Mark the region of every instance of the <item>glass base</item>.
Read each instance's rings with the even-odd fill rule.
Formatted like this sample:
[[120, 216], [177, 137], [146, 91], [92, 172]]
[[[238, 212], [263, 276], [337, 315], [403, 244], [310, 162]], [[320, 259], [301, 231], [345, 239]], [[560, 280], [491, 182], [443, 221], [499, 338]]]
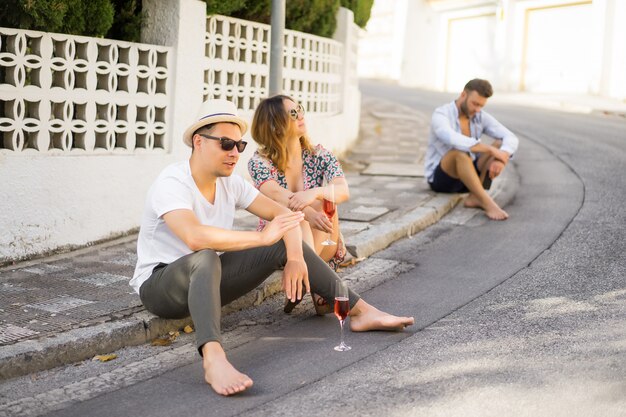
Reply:
[[323, 241], [322, 240], [321, 245], [326, 246], [336, 245], [337, 243], [329, 239], [327, 239]]
[[345, 343], [341, 342], [340, 345], [334, 347], [334, 350], [339, 351], [347, 351], [351, 350], [351, 347], [346, 345]]

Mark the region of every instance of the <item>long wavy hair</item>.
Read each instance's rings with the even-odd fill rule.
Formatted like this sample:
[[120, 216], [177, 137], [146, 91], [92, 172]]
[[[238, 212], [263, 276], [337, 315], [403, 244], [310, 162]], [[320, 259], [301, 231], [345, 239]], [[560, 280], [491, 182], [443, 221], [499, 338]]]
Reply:
[[[279, 171], [285, 171], [289, 159], [286, 136], [288, 133], [290, 118], [283, 103], [284, 99], [296, 102], [293, 98], [285, 95], [275, 95], [261, 101], [254, 114], [251, 130], [251, 134], [253, 138], [259, 145], [259, 152], [265, 157], [272, 161]], [[299, 138], [300, 142], [301, 148], [313, 153], [313, 148], [308, 137], [304, 135]]]

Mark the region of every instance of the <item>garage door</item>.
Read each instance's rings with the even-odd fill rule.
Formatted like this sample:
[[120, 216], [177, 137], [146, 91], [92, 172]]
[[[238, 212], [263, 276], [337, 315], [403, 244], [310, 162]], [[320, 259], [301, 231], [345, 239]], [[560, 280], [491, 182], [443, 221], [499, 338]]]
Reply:
[[526, 11], [526, 26], [524, 56], [522, 60], [522, 77], [520, 89], [525, 91], [550, 93], [554, 92], [585, 93], [589, 92], [593, 63], [590, 58], [592, 49], [591, 16], [592, 7], [590, 3], [574, 4], [546, 8], [530, 9]]
[[485, 15], [449, 20], [448, 33], [445, 87], [447, 91], [459, 92], [471, 78], [480, 78], [493, 79], [495, 64], [494, 37], [496, 22], [494, 14]]

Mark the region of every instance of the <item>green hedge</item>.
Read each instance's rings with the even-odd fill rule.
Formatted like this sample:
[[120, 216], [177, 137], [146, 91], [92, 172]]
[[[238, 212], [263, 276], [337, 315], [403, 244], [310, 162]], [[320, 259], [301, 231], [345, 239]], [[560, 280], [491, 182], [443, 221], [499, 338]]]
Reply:
[[374, 0], [341, 0], [341, 6], [349, 9], [353, 11], [354, 15], [355, 23], [364, 29], [371, 15], [371, 11], [373, 4]]
[[[364, 27], [369, 19], [373, 0], [286, 0], [286, 28], [327, 37], [333, 36], [336, 26], [336, 13], [340, 6], [350, 8], [355, 14], [355, 21], [359, 26]], [[205, 0], [207, 4], [207, 14], [220, 14], [265, 23], [270, 23], [271, 15], [271, 0], [235, 0], [228, 2], [217, 0]]]
[[[142, 19], [141, 0], [0, 0], [0, 26], [34, 30], [110, 38], [131, 41], [139, 41]], [[286, 28], [327, 37], [333, 36], [336, 26], [336, 14], [339, 7], [344, 6], [354, 11], [356, 23], [363, 28], [369, 19], [373, 0], [286, 0]], [[207, 14], [221, 14], [269, 24], [271, 15], [271, 0], [205, 0], [207, 7]]]
[[106, 37], [123, 40], [136, 41], [140, 40], [141, 16], [141, 0], [2, 0], [0, 7], [0, 26], [14, 28], [99, 37]]
[[110, 0], [4, 0], [0, 7], [0, 25], [15, 28], [91, 36], [104, 36], [113, 23], [114, 8]]

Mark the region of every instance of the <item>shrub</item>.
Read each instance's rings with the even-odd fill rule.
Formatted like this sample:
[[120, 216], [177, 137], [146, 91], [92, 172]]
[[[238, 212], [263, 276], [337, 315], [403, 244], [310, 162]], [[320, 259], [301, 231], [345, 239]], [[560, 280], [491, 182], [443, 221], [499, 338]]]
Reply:
[[345, 7], [353, 11], [354, 15], [355, 23], [359, 26], [363, 28], [365, 27], [371, 15], [371, 11], [373, 4], [374, 0], [341, 0], [341, 6]]
[[110, 0], [4, 0], [0, 7], [0, 26], [10, 27], [22, 29], [35, 30], [92, 36], [102, 36], [106, 34], [113, 22], [113, 6]]
[[[321, 36], [330, 37], [334, 32], [336, 25], [336, 13], [340, 5], [340, 0], [288, 0], [286, 3], [286, 11], [285, 28], [310, 33]], [[234, 17], [265, 23], [270, 23], [271, 17], [271, 0], [238, 0], [238, 3], [246, 3], [238, 9], [233, 8], [229, 13], [218, 13]], [[217, 8], [209, 4], [217, 0], [206, 0], [208, 5], [207, 10], [207, 14], [218, 14]]]
[[142, 21], [143, 17], [142, 13], [141, 0], [112, 0], [113, 5], [115, 10], [113, 24], [105, 36], [109, 38], [134, 42], [139, 42], [140, 38]]

